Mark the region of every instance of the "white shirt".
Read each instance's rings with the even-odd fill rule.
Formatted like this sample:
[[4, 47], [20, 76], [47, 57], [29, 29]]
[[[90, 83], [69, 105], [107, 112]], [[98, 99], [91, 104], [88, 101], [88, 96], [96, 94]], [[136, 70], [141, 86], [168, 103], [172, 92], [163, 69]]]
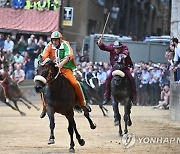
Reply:
[[178, 42], [177, 47], [175, 47], [175, 50], [174, 61], [178, 61], [178, 60], [180, 57], [180, 42], [179, 44]]
[[25, 73], [24, 70], [20, 69], [22, 70], [17, 71], [19, 70], [15, 70], [14, 73], [14, 77], [17, 78], [25, 77]]

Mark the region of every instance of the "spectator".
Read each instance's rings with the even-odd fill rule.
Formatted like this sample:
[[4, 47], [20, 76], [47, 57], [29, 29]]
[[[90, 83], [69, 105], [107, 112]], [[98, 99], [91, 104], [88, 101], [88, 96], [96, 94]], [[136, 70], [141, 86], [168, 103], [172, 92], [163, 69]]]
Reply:
[[0, 74], [4, 74], [6, 72], [4, 63], [1, 63], [0, 68]]
[[48, 10], [51, 10], [56, 11], [59, 6], [59, 4], [58, 0], [47, 0], [47, 6]]
[[167, 59], [167, 69], [169, 70], [174, 64], [174, 59], [173, 61], [174, 57], [174, 45], [172, 39], [170, 41], [170, 45], [169, 46], [166, 50], [165, 55], [166, 61]]
[[14, 43], [11, 39], [11, 36], [9, 35], [7, 35], [6, 40], [4, 42], [4, 47], [3, 51], [6, 52], [8, 50], [10, 50], [12, 54], [14, 47]]
[[176, 81], [179, 81], [180, 79], [180, 68], [178, 64], [180, 63], [180, 43], [178, 43], [178, 39], [177, 38], [173, 38], [172, 40], [175, 48], [174, 63], [174, 66], [171, 68], [174, 69], [176, 67], [177, 72], [176, 70], [177, 74], [176, 77]]
[[34, 9], [36, 9], [40, 11], [42, 11], [46, 10], [47, 6], [46, 8], [47, 4], [47, 1], [45, 0], [40, 0], [35, 3], [36, 5], [35, 4]]
[[139, 97], [140, 101], [140, 105], [148, 105], [149, 97], [148, 98], [149, 83], [151, 77], [150, 76], [150, 72], [149, 74], [147, 66], [148, 65], [144, 64], [142, 66], [142, 73], [140, 79], [141, 80], [140, 87], [140, 99]]
[[161, 92], [161, 100], [160, 100], [158, 105], [153, 107], [155, 109], [159, 109], [157, 108], [162, 109], [169, 109], [170, 94], [170, 89], [168, 85], [165, 85], [162, 91]]
[[26, 79], [33, 79], [34, 77], [35, 68], [34, 67], [34, 61], [32, 61], [29, 57], [25, 65], [25, 73]]
[[0, 49], [0, 64], [5, 62], [5, 58], [3, 53]]
[[18, 42], [18, 48], [17, 46], [18, 50], [23, 57], [25, 50], [26, 52], [27, 44], [27, 43], [24, 38], [24, 34], [23, 36], [22, 34]]
[[20, 9], [24, 8], [25, 4], [25, 0], [13, 0], [13, 5], [12, 3], [13, 7], [13, 8], [18, 9]]
[[14, 57], [11, 51], [9, 50], [7, 50], [4, 55], [5, 59], [5, 62], [9, 65], [14, 65], [14, 61], [15, 63], [14, 58]]
[[27, 50], [35, 50], [37, 46], [37, 42], [38, 44], [36, 37], [35, 39], [35, 35], [32, 34], [30, 37], [29, 39], [28, 37], [28, 45]]
[[8, 69], [8, 73], [11, 78], [13, 77], [13, 70], [14, 72], [13, 67], [12, 65], [9, 65]]
[[4, 5], [5, 8], [11, 8], [11, 0], [6, 0], [5, 4]]
[[32, 34], [30, 37], [29, 39], [28, 37], [28, 45], [27, 49], [29, 56], [30, 57], [33, 62], [37, 56], [35, 51], [37, 48], [37, 42], [38, 44], [36, 37], [35, 39], [35, 35]]
[[105, 87], [105, 83], [107, 76], [107, 74], [104, 68], [105, 67], [100, 66], [99, 69], [98, 74], [97, 72], [97, 77], [99, 81], [100, 85], [99, 92], [100, 97], [104, 98], [103, 97]]
[[19, 63], [22, 67], [23, 63], [23, 56], [20, 55], [20, 51], [19, 53], [18, 51], [14, 57], [15, 65], [18, 64], [19, 66]]
[[0, 8], [3, 8], [6, 2], [6, 0], [0, 0]]
[[43, 38], [40, 38], [37, 45], [36, 49], [34, 51], [34, 59], [35, 57], [34, 62], [34, 66], [36, 70], [38, 63], [38, 55], [43, 52], [43, 51], [45, 47], [44, 43], [45, 45]]
[[159, 66], [158, 64], [154, 64], [154, 67], [150, 73], [151, 77], [150, 81], [149, 82], [149, 93], [150, 91], [149, 95], [150, 93], [149, 99], [150, 97], [150, 102], [149, 100], [150, 105], [157, 105], [160, 97], [160, 87], [159, 85], [160, 81], [159, 81], [161, 77], [161, 69], [160, 71]]
[[34, 9], [34, 7], [36, 4], [37, 3], [33, 0], [26, 0], [25, 3], [25, 9]]
[[17, 64], [13, 73], [13, 78], [16, 82], [17, 81], [18, 84], [24, 81], [25, 77], [25, 73], [23, 69], [21, 69], [21, 65], [19, 63], [18, 66]]
[[0, 33], [0, 50], [3, 50], [4, 46], [4, 38], [3, 34]]
[[139, 64], [135, 64], [134, 70], [133, 71], [136, 85], [137, 99], [137, 103], [139, 106], [139, 100], [140, 90], [139, 86], [140, 88], [141, 80], [140, 79], [142, 72]]
[[160, 79], [160, 86], [163, 87], [166, 85], [170, 85], [170, 72], [167, 68], [166, 70], [166, 67], [163, 67], [162, 70], [162, 75]]

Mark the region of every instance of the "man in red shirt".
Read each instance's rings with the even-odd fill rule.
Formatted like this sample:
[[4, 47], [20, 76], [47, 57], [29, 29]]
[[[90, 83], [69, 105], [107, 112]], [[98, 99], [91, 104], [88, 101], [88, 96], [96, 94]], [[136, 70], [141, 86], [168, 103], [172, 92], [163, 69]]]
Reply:
[[133, 104], [136, 104], [136, 88], [135, 81], [130, 71], [129, 67], [133, 67], [133, 65], [128, 48], [126, 45], [121, 43], [122, 42], [116, 41], [112, 44], [108, 45], [105, 45], [102, 40], [102, 38], [101, 37], [98, 41], [98, 46], [101, 50], [106, 51], [110, 53], [110, 63], [112, 67], [110, 72], [107, 78], [105, 83], [106, 89], [104, 94], [105, 100], [103, 103], [104, 104], [108, 103], [110, 100], [111, 91], [110, 90], [110, 83], [111, 83], [113, 67], [115, 63], [115, 58], [117, 58], [119, 56], [123, 56], [124, 59], [125, 57], [125, 67], [124, 72], [128, 77], [131, 82], [132, 88], [132, 100]]

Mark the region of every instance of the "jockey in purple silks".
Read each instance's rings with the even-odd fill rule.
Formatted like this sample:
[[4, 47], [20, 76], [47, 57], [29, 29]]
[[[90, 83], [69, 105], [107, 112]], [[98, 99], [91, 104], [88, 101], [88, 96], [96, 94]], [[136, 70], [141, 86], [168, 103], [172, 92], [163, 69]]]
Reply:
[[133, 65], [128, 48], [126, 45], [121, 43], [122, 42], [116, 41], [112, 44], [108, 45], [105, 45], [102, 40], [102, 38], [99, 38], [98, 42], [98, 46], [101, 50], [106, 51], [110, 53], [110, 63], [112, 67], [110, 72], [106, 80], [105, 85], [106, 89], [104, 95], [105, 100], [104, 100], [103, 104], [107, 104], [110, 100], [111, 91], [110, 88], [110, 83], [111, 83], [113, 67], [115, 63], [115, 58], [117, 58], [117, 56], [123, 56], [124, 59], [125, 57], [125, 67], [124, 72], [125, 74], [129, 79], [131, 83], [132, 87], [132, 101], [136, 106], [136, 88], [135, 81], [130, 71], [129, 67], [133, 67]]

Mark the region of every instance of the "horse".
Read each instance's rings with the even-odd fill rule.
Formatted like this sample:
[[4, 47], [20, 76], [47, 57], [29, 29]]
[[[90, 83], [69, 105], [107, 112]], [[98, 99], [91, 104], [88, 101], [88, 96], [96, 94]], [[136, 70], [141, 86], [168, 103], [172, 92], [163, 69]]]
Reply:
[[131, 85], [130, 81], [123, 71], [125, 66], [125, 60], [122, 58], [120, 62], [115, 62], [115, 64], [113, 68], [114, 70], [112, 73], [111, 88], [112, 103], [114, 114], [114, 119], [115, 117], [114, 124], [115, 126], [119, 126], [119, 135], [122, 136], [121, 120], [121, 116], [119, 112], [119, 108], [118, 106], [120, 102], [123, 106], [124, 104], [124, 119], [125, 125], [124, 134], [128, 134], [128, 130], [127, 126], [131, 126], [132, 124], [130, 116], [132, 104], [131, 105], [132, 94]]
[[[47, 113], [49, 118], [50, 124], [50, 135], [49, 139], [48, 144], [53, 144], [55, 143], [54, 138], [55, 140], [54, 133], [55, 124], [54, 121], [55, 119], [54, 114], [57, 113], [64, 115], [67, 118], [68, 122], [68, 130], [70, 137], [70, 145], [69, 152], [75, 152], [74, 146], [75, 146], [73, 138], [73, 133], [75, 132], [77, 140], [82, 147], [85, 143], [84, 139], [82, 139], [76, 127], [76, 123], [74, 117], [74, 108], [79, 109], [77, 110], [82, 111], [81, 107], [78, 104], [76, 95], [73, 87], [66, 77], [64, 77], [59, 71], [57, 67], [55, 67], [55, 63], [50, 59], [48, 58], [38, 64], [36, 75], [34, 79], [36, 92], [39, 93], [43, 91], [43, 96], [45, 101]], [[88, 120], [91, 129], [95, 129], [96, 125], [94, 124], [89, 116], [89, 115], [88, 111], [84, 111], [84, 115]]]
[[86, 80], [83, 81], [84, 85], [88, 95], [89, 101], [89, 103], [92, 102], [92, 104], [98, 104], [104, 116], [107, 116], [108, 112], [108, 111], [103, 105], [100, 94], [100, 87], [98, 78], [94, 77], [91, 77], [89, 80], [89, 82]]
[[[1, 84], [0, 89], [0, 101], [1, 101], [14, 110], [19, 112], [22, 115], [20, 116], [24, 116], [27, 114], [23, 112], [19, 109], [19, 108], [17, 104], [18, 100], [19, 101], [26, 105], [27, 108], [30, 109], [32, 105], [36, 110], [40, 111], [39, 110], [39, 108], [37, 107], [28, 100], [24, 95], [21, 90], [16, 81], [14, 81], [11, 77], [7, 76], [9, 77], [6, 77], [4, 82], [5, 82], [8, 87], [7, 94], [8, 92], [9, 100], [12, 101], [14, 104], [14, 106], [7, 102], [6, 101], [6, 100], [3, 87], [2, 86]], [[29, 104], [31, 105], [28, 105]]]

